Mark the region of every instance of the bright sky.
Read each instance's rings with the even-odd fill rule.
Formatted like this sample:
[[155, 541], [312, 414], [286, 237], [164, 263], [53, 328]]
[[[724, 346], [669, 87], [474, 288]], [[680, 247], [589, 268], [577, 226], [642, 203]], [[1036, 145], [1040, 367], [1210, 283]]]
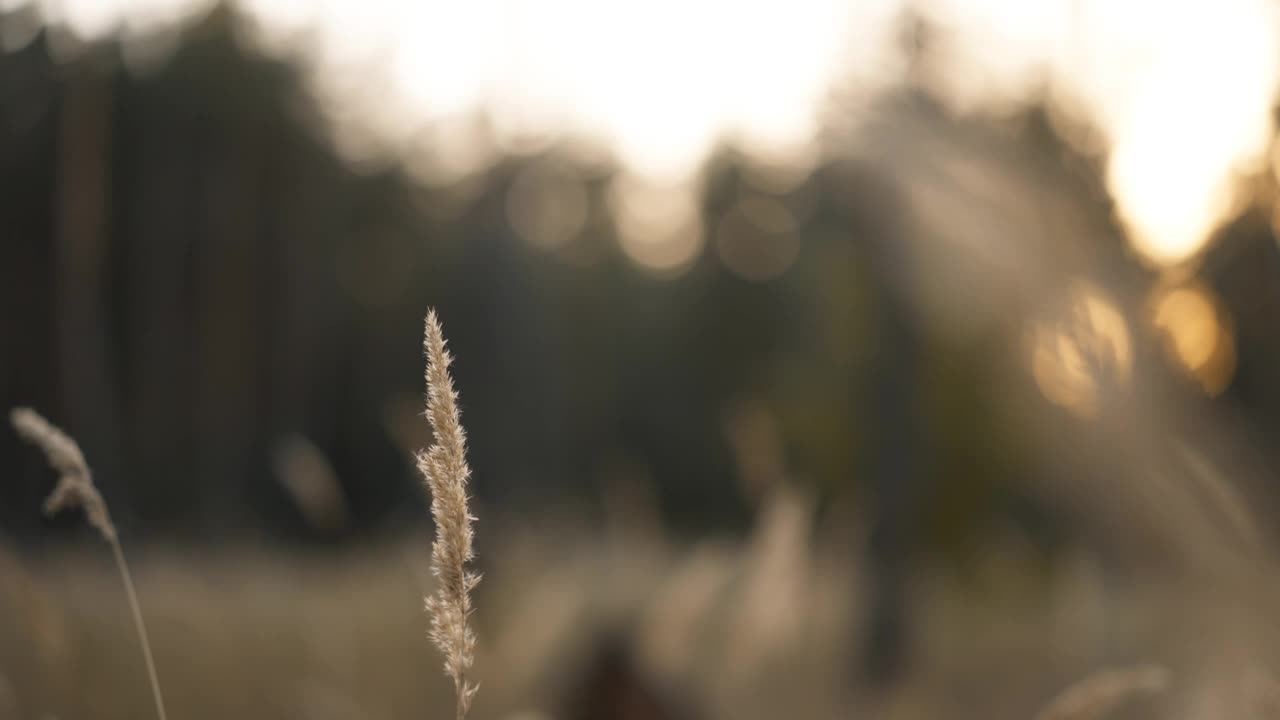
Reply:
[[[354, 162], [382, 155], [406, 158], [425, 180], [446, 180], [476, 169], [505, 147], [525, 147], [568, 133], [606, 147], [639, 176], [685, 182], [717, 142], [728, 139], [751, 151], [775, 155], [811, 152], [824, 99], [836, 81], [847, 94], [872, 93], [900, 77], [896, 21], [906, 0], [422, 0], [237, 0], [259, 24], [255, 39], [271, 52], [296, 58], [308, 67], [334, 121], [339, 148]], [[918, 0], [912, 4], [947, 28], [947, 88], [959, 108], [1010, 102], [1051, 76], [1057, 92], [1100, 124], [1113, 148], [1108, 180], [1139, 249], [1155, 262], [1175, 262], [1194, 254], [1231, 201], [1232, 179], [1239, 170], [1262, 166], [1279, 68], [1276, 10], [1268, 0], [1038, 0]], [[97, 37], [116, 28], [140, 37], [210, 6], [209, 0], [38, 0], [46, 18], [82, 37]], [[481, 109], [491, 112], [499, 148], [465, 119]], [[0, 9], [24, 4], [25, 0], [0, 0]]]

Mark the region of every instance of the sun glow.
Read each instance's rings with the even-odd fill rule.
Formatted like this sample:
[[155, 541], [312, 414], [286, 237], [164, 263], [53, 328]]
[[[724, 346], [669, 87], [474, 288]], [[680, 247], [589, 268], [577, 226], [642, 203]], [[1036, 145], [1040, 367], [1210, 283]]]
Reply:
[[[714, 147], [726, 141], [764, 156], [812, 158], [826, 103], [837, 85], [844, 100], [873, 94], [901, 80], [904, 63], [899, 41], [903, 12], [920, 12], [942, 31], [945, 62], [939, 64], [938, 86], [961, 110], [1020, 103], [1041, 94], [1096, 123], [1109, 147], [1108, 183], [1138, 253], [1154, 264], [1176, 264], [1196, 255], [1236, 200], [1237, 175], [1263, 168], [1279, 67], [1277, 9], [1269, 0], [1201, 0], [1190, 2], [1071, 0], [1020, 3], [1003, 0], [875, 0], [641, 1], [561, 0], [238, 0], [234, 6], [252, 22], [247, 35], [260, 49], [301, 62], [329, 117], [338, 148], [356, 167], [404, 161], [425, 183], [448, 183], [484, 168], [498, 153], [534, 149], [569, 137], [608, 151], [633, 173], [667, 185], [687, 183]], [[211, 9], [214, 0], [34, 0], [44, 21], [63, 30], [60, 52], [74, 52], [75, 43], [119, 31], [126, 42], [126, 58], [153, 59], [171, 47], [172, 28]], [[32, 4], [23, 0], [0, 0], [0, 11]], [[8, 48], [27, 34], [5, 36]]]
[[[1218, 4], [1163, 3], [1145, 9], [1160, 18], [1146, 48], [1146, 58], [1131, 96], [1111, 101], [1114, 149], [1108, 179], [1138, 249], [1147, 257], [1162, 264], [1183, 261], [1199, 251], [1234, 203], [1238, 177], [1263, 165], [1270, 135], [1278, 65], [1276, 36], [1278, 18], [1272, 5], [1258, 0], [1234, 0]], [[1129, 4], [1109, 3], [1112, 13]]]

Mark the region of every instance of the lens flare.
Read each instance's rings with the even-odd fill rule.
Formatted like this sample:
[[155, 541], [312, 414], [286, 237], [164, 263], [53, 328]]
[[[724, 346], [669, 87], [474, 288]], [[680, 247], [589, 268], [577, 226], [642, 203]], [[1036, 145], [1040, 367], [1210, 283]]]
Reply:
[[1209, 289], [1198, 284], [1158, 289], [1153, 295], [1150, 305], [1150, 323], [1164, 338], [1167, 355], [1170, 362], [1191, 377], [1210, 396], [1217, 396], [1229, 385], [1234, 373], [1236, 356], [1234, 334], [1230, 327], [1227, 315]]
[[678, 276], [691, 266], [702, 250], [704, 243], [701, 214], [697, 206], [695, 189], [692, 182], [668, 183], [625, 174], [615, 179], [610, 186], [609, 201], [617, 226], [620, 244], [627, 257], [640, 268], [664, 277]]
[[1032, 375], [1041, 392], [1048, 400], [1080, 417], [1094, 417], [1098, 411], [1105, 386], [1126, 385], [1131, 378], [1133, 359], [1129, 328], [1122, 314], [1095, 286], [1079, 282], [1071, 291], [1066, 312], [1037, 324], [1030, 333]]

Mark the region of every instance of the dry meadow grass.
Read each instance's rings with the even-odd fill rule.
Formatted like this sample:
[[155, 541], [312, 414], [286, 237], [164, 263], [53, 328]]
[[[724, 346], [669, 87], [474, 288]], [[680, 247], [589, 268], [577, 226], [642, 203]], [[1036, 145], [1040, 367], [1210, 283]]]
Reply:
[[[630, 539], [602, 544], [563, 530], [550, 537], [527, 533], [497, 541], [488, 579], [477, 597], [477, 673], [485, 682], [471, 715], [482, 718], [579, 718], [580, 688], [603, 641], [619, 638], [645, 682], [667, 703], [667, 714], [638, 717], [754, 718], [1064, 718], [1073, 717], [1188, 718], [1270, 717], [1233, 714], [1248, 703], [1274, 702], [1271, 681], [1251, 648], [1246, 617], [1226, 617], [1160, 586], [1112, 586], [1086, 561], [1033, 588], [1028, 560], [1010, 555], [984, 569], [979, 583], [933, 572], [925, 580], [912, 672], [899, 689], [881, 694], [851, 694], [849, 649], [858, 639], [857, 568], [842, 555], [809, 548], [801, 585], [786, 587], [762, 546], [712, 542], [684, 548]], [[216, 553], [192, 551], [151, 552], [134, 558], [139, 591], [145, 601], [170, 712], [176, 717], [351, 718], [437, 717], [454, 702], [452, 685], [423, 637], [420, 595], [432, 589], [426, 537], [349, 552], [337, 558], [250, 547]], [[0, 717], [137, 718], [152, 712], [118, 580], [105, 557], [69, 550], [30, 561], [6, 555], [3, 571]], [[1085, 683], [1042, 712], [1049, 699], [1082, 677]], [[1161, 669], [1139, 667], [1150, 657], [1161, 663]], [[1115, 713], [1100, 712], [1114, 699]]]
[[[863, 645], [863, 533], [855, 515], [832, 513], [818, 521], [813, 498], [785, 481], [783, 469], [759, 491], [760, 511], [750, 537], [687, 542], [666, 536], [640, 492], [601, 529], [562, 518], [496, 518], [484, 538], [486, 581], [480, 586], [468, 565], [473, 555], [465, 447], [439, 324], [428, 318], [428, 411], [436, 442], [420, 459], [438, 531], [434, 538], [407, 536], [345, 550], [309, 553], [253, 544], [215, 549], [145, 547], [131, 558], [167, 705], [174, 718], [393, 718], [458, 716], [500, 720], [864, 718], [907, 720], [942, 718], [1220, 720], [1280, 717], [1271, 563], [1257, 554], [1258, 530], [1250, 519], [1247, 547], [1202, 536], [1177, 539], [1186, 557], [1176, 569], [1119, 570], [1085, 548], [1072, 549], [1050, 564], [1015, 540], [999, 542], [965, 575], [926, 563], [913, 578], [908, 675], [890, 689], [866, 690], [856, 684], [856, 649]], [[154, 715], [160, 697], [146, 692], [150, 656], [136, 652], [133, 592], [122, 592], [114, 560], [86, 545], [22, 556], [0, 544], [0, 718], [132, 719]], [[118, 549], [110, 519], [70, 441], [27, 423], [27, 430], [45, 438], [51, 460], [95, 526]], [[1146, 519], [1186, 527], [1191, 511], [1216, 504], [1188, 501]], [[429, 597], [430, 635], [443, 653], [446, 674], [426, 638], [421, 597]], [[1239, 526], [1244, 504], [1232, 495], [1227, 526]]]

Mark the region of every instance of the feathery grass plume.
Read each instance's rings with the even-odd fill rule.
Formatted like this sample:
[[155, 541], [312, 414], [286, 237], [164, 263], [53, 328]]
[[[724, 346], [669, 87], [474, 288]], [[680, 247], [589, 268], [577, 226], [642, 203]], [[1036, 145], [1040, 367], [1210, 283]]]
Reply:
[[60, 475], [57, 485], [45, 501], [44, 510], [47, 515], [52, 515], [63, 509], [78, 506], [82, 508], [90, 525], [98, 531], [111, 547], [116, 565], [123, 583], [143, 653], [158, 717], [162, 720], [167, 719], [152, 652], [133, 581], [106, 504], [93, 481], [91, 473], [80, 448], [74, 440], [31, 408], [18, 408], [11, 411], [10, 417], [13, 427], [22, 438], [43, 451], [49, 463]]
[[432, 551], [432, 571], [441, 584], [436, 595], [426, 598], [426, 608], [431, 618], [430, 637], [445, 655], [445, 673], [453, 679], [457, 696], [456, 717], [460, 720], [466, 716], [479, 685], [468, 681], [468, 673], [473, 665], [476, 638], [469, 624], [471, 609], [470, 593], [479, 581], [479, 576], [466, 568], [473, 556], [473, 520], [468, 505], [467, 487], [470, 471], [466, 461], [465, 433], [461, 425], [456, 393], [448, 368], [452, 361], [435, 310], [430, 310], [426, 318], [424, 346], [426, 357], [427, 413], [434, 435], [432, 448], [418, 454], [417, 463], [431, 494], [431, 511], [437, 529]]
[[1096, 671], [1070, 686], [1058, 695], [1035, 716], [1035, 720], [1086, 720], [1099, 717], [1133, 695], [1139, 693], [1150, 693], [1164, 690], [1169, 685], [1170, 675], [1166, 668], [1156, 665], [1141, 665], [1136, 667]]

